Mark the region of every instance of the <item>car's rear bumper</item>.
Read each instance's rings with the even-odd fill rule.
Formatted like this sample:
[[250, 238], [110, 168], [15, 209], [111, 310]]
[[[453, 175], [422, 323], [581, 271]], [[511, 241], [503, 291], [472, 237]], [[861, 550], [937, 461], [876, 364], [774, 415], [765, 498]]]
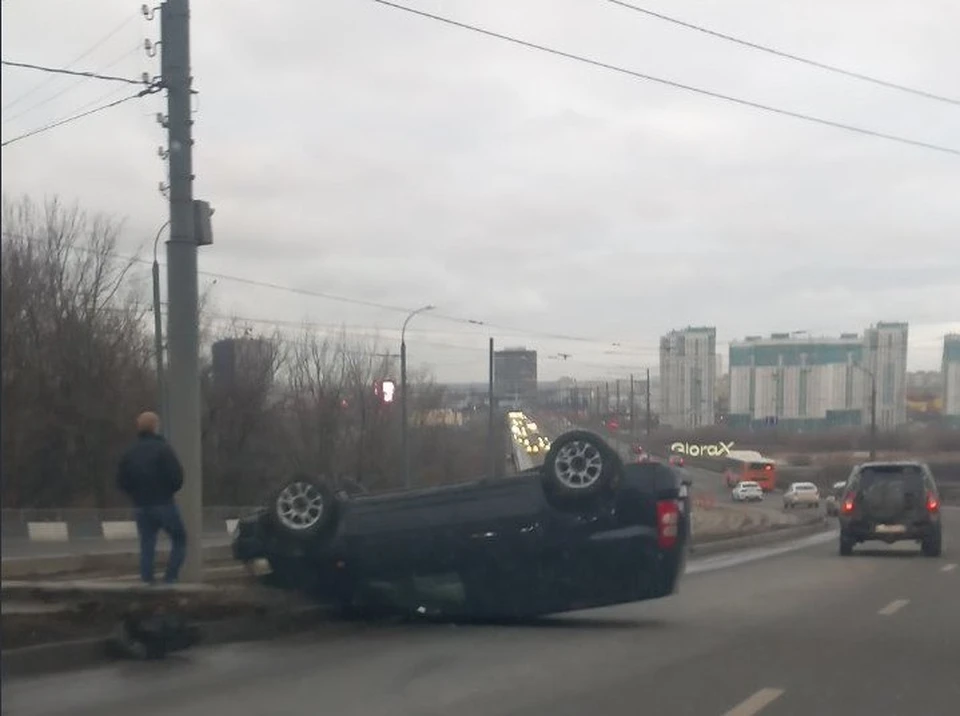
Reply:
[[[920, 541], [937, 535], [941, 530], [941, 523], [932, 521], [918, 524], [895, 525], [891, 526], [873, 523], [853, 523], [841, 524], [841, 533], [845, 538], [860, 541], [882, 541], [888, 543], [892, 543], [900, 541]], [[893, 531], [900, 529], [903, 531]]]

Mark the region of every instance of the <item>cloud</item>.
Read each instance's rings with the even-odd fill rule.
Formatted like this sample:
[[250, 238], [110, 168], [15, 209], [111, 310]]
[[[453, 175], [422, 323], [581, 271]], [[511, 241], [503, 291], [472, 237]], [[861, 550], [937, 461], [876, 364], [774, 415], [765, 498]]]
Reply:
[[[850, 331], [881, 319], [912, 321], [911, 365], [936, 367], [940, 351], [934, 331], [960, 320], [960, 159], [738, 106], [492, 40], [360, 0], [308, 4], [279, 0], [264, 14], [262, 3], [239, 0], [230, 4], [192, 3], [197, 195], [214, 203], [216, 244], [201, 251], [201, 269], [400, 306], [439, 305], [443, 312], [497, 325], [464, 339], [466, 327], [423, 315], [413, 324], [435, 343], [470, 344], [469, 351], [426, 345], [417, 351], [448, 380], [481, 379], [484, 374], [483, 338], [492, 330], [498, 341], [576, 357], [544, 364], [544, 374], [593, 375], [655, 365], [658, 335], [685, 324], [716, 324], [722, 340], [779, 330]], [[960, 109], [831, 74], [684, 30], [603, 2], [410, 0], [409, 5], [672, 80], [883, 132], [960, 147]], [[954, 28], [960, 24], [960, 6], [949, 0], [908, 7], [892, 2], [768, 4], [757, 0], [714, 2], [644, 0], [645, 7], [844, 67], [937, 92], [952, 91], [948, 69], [960, 66]], [[128, 216], [125, 246], [132, 251], [150, 241], [166, 214], [157, 186], [166, 176], [155, 150], [165, 139], [152, 117], [164, 109], [160, 96], [115, 108], [3, 149], [3, 190], [77, 197], [86, 207]], [[126, 2], [114, 0], [89, 8], [59, 0], [4, 6], [4, 57], [55, 65], [68, 63], [125, 18], [132, 19], [78, 64], [95, 70], [159, 31]], [[220, 280], [214, 289], [221, 307], [241, 315], [292, 322], [307, 319], [394, 331], [403, 315]], [[98, 83], [57, 79], [6, 110], [41, 75], [3, 69], [4, 138], [66, 115], [112, 90]], [[130, 76], [159, 71], [155, 60], [130, 52], [111, 72]], [[594, 342], [549, 338], [557, 333]]]

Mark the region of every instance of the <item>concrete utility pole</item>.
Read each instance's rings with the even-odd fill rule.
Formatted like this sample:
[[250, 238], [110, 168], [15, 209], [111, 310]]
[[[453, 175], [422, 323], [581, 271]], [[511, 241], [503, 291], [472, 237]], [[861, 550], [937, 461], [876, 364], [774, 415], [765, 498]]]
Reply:
[[197, 243], [194, 230], [194, 205], [193, 198], [190, 39], [189, 0], [167, 0], [161, 6], [161, 72], [168, 103], [167, 116], [169, 180], [170, 236], [167, 247], [168, 313], [168, 377], [166, 433], [184, 467], [184, 487], [180, 494], [180, 503], [188, 538], [187, 557], [182, 576], [185, 582], [202, 581], [202, 471], [201, 446]]
[[496, 451], [496, 437], [495, 400], [494, 381], [495, 353], [494, 340], [491, 336], [489, 340], [489, 364], [488, 387], [488, 445], [487, 445], [489, 465], [489, 477], [496, 477], [498, 472], [497, 468], [498, 462]]
[[629, 412], [630, 432], [631, 440], [635, 441], [636, 437], [635, 405], [635, 385], [634, 376], [631, 372], [630, 376], [629, 397]]

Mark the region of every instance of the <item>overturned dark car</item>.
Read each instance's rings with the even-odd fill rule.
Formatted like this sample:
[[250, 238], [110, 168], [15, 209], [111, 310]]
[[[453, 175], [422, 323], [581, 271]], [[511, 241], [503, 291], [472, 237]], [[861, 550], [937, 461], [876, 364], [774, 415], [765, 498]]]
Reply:
[[[663, 597], [673, 594], [684, 571], [690, 531], [687, 485], [670, 466], [655, 462], [627, 464], [601, 438], [587, 431], [571, 431], [553, 441], [542, 466], [514, 476], [356, 497], [337, 494], [322, 482], [300, 477], [282, 486], [264, 509], [239, 521], [232, 545], [235, 558], [245, 562], [262, 559], [269, 561], [274, 584], [304, 591], [353, 613], [361, 612], [377, 592], [371, 585], [400, 585], [399, 591], [416, 592], [416, 585], [447, 578], [456, 588], [443, 592], [434, 608], [447, 615], [486, 618], [520, 618]], [[424, 611], [423, 599], [413, 598], [405, 607]]]

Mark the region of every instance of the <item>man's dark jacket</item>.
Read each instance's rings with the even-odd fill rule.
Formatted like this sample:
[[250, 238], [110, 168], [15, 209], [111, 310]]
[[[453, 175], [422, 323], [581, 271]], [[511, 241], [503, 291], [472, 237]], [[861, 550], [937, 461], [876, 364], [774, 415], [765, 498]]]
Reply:
[[161, 436], [142, 432], [135, 443], [129, 447], [120, 460], [117, 479], [119, 489], [128, 495], [136, 507], [148, 507], [172, 504], [174, 496], [183, 486], [183, 474], [182, 467], [174, 451]]

